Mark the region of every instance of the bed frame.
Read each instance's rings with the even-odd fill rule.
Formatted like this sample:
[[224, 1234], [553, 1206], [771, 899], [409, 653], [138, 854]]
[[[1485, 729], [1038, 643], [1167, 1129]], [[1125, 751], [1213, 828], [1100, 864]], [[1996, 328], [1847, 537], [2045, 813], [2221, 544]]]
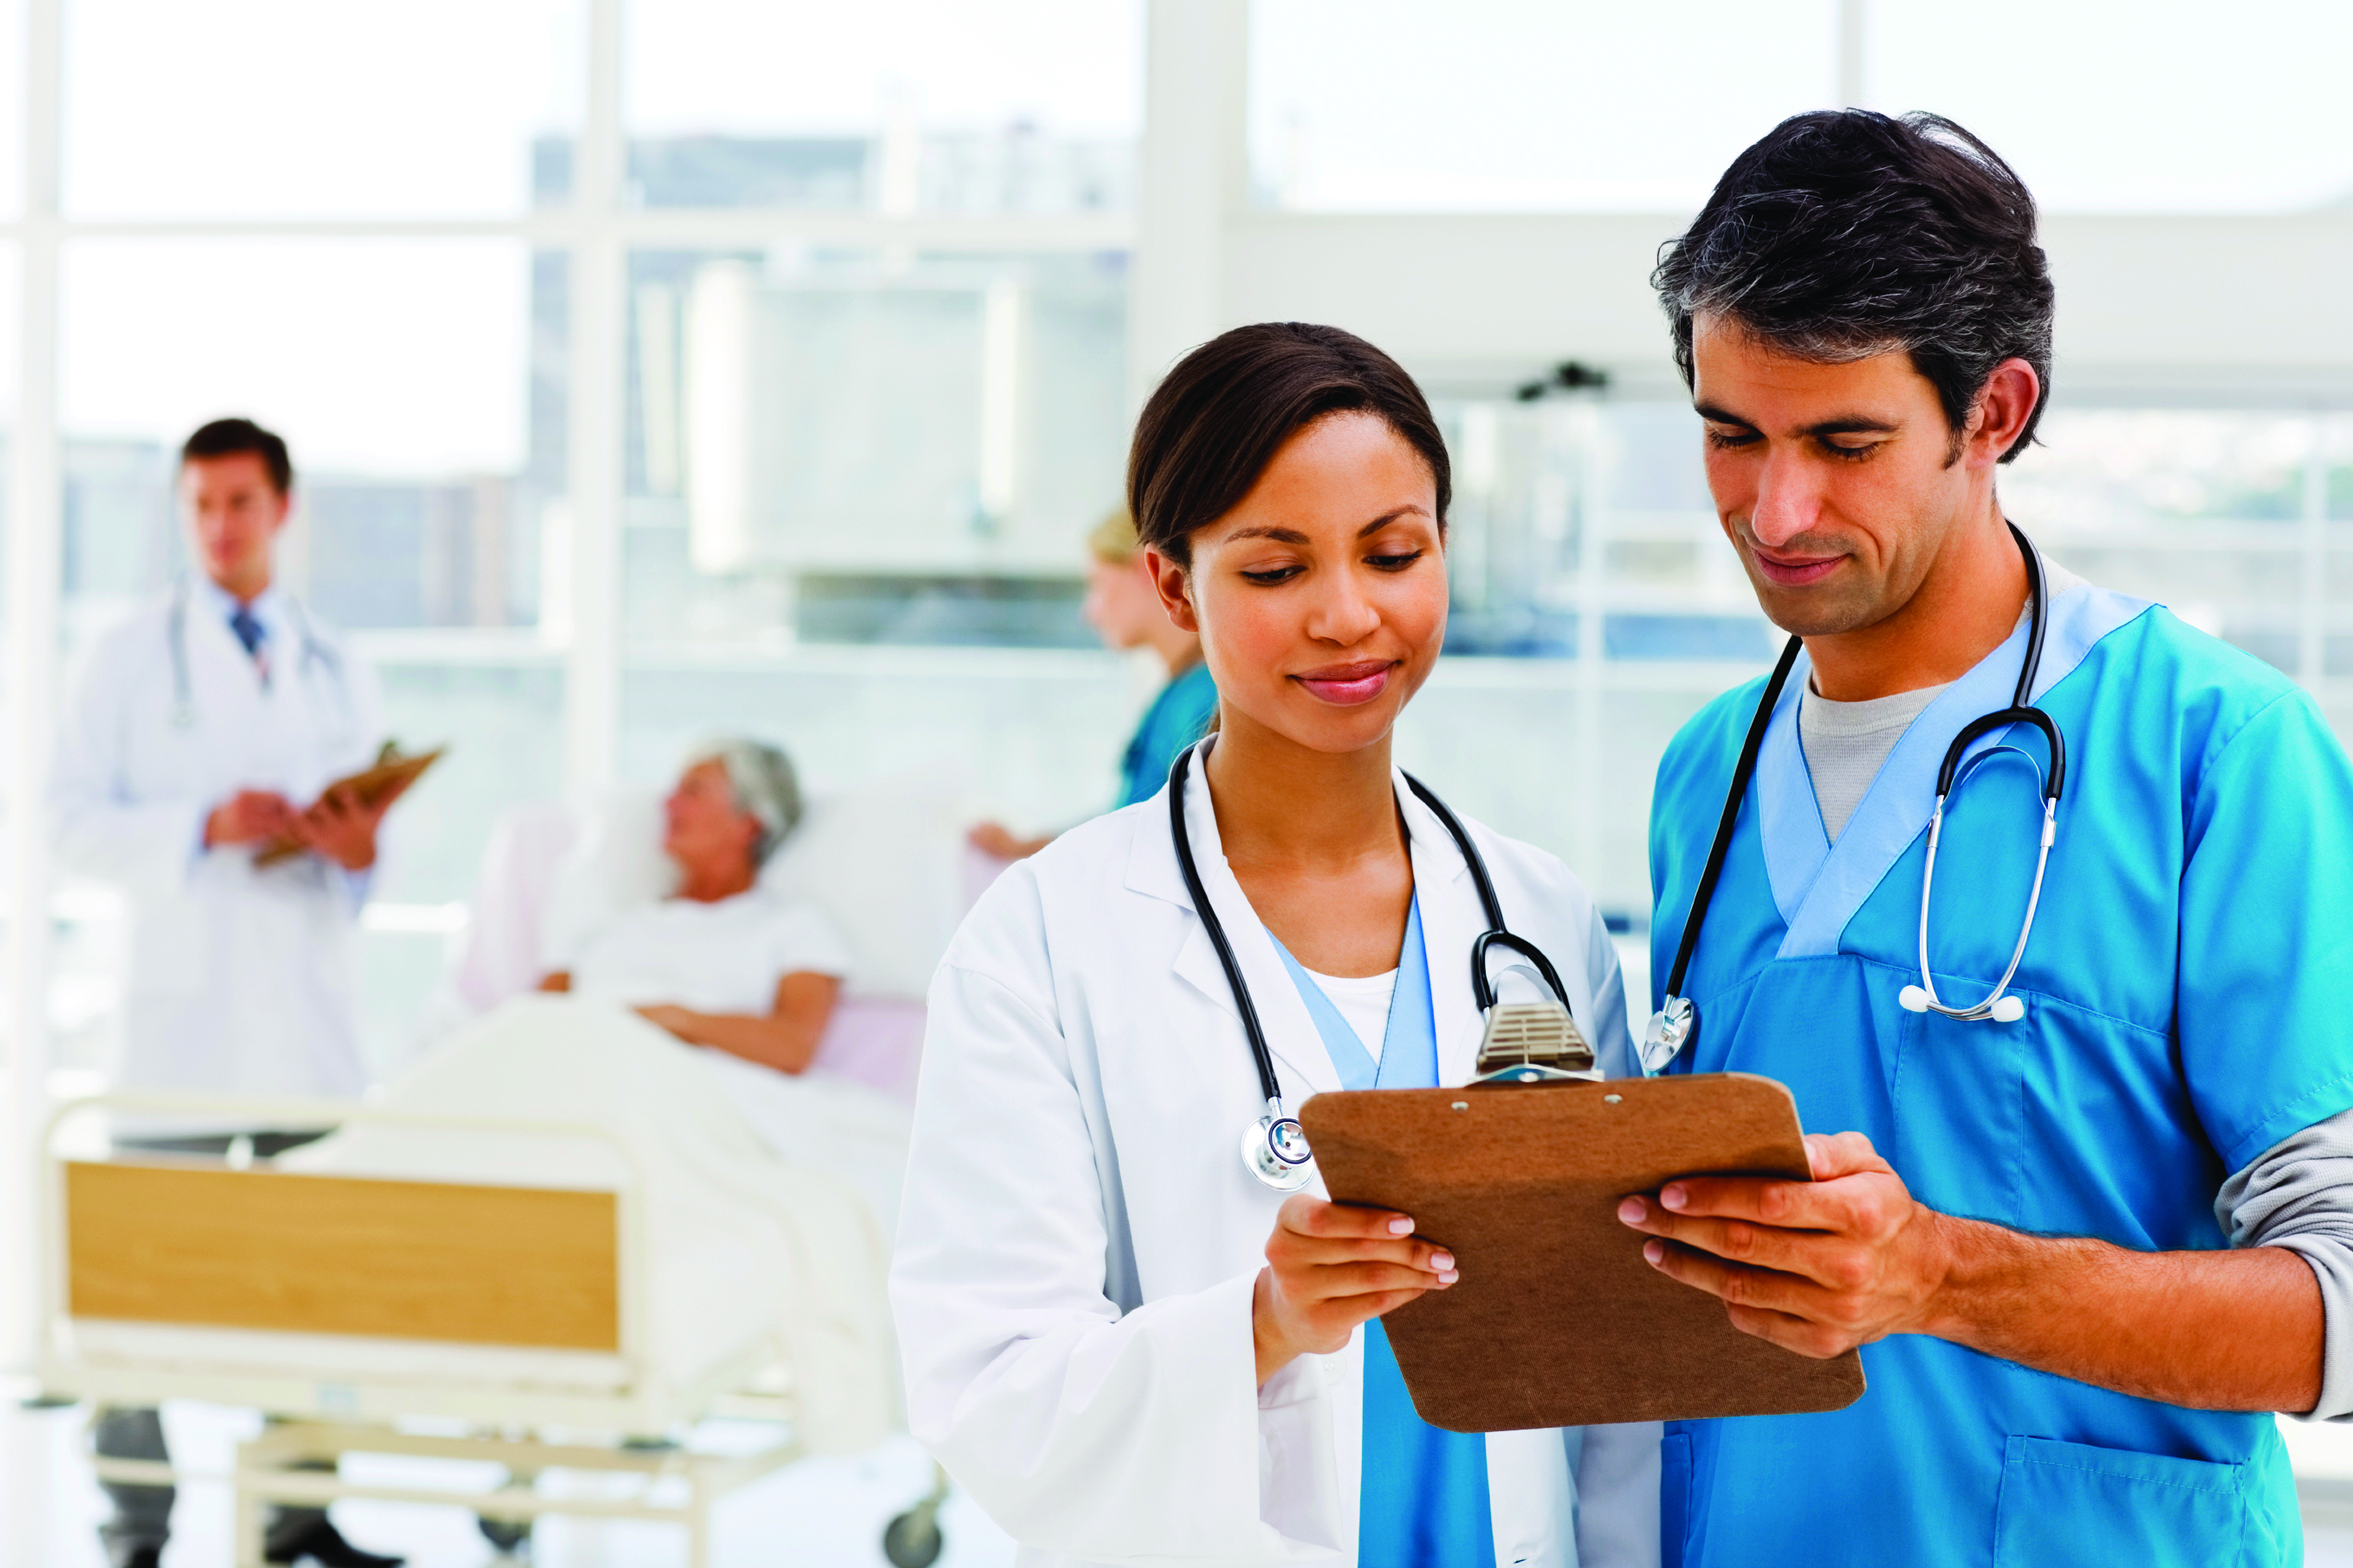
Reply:
[[[102, 1404], [151, 1405], [178, 1397], [260, 1408], [272, 1425], [239, 1447], [233, 1479], [237, 1568], [262, 1568], [265, 1506], [358, 1498], [461, 1506], [485, 1519], [526, 1524], [543, 1512], [662, 1520], [684, 1525], [692, 1568], [708, 1564], [711, 1507], [722, 1496], [803, 1456], [788, 1383], [753, 1394], [755, 1383], [775, 1383], [775, 1347], [760, 1344], [676, 1387], [653, 1376], [646, 1353], [649, 1289], [642, 1162], [606, 1129], [398, 1113], [339, 1102], [113, 1094], [71, 1101], [52, 1114], [40, 1146], [44, 1310], [38, 1368], [47, 1394]], [[280, 1172], [233, 1147], [228, 1163], [137, 1152], [74, 1156], [64, 1148], [68, 1123], [102, 1110], [252, 1127], [324, 1128], [369, 1121], [582, 1137], [616, 1150], [630, 1177], [615, 1192], [396, 1181]], [[320, 1375], [90, 1351], [75, 1342], [76, 1320], [579, 1352], [617, 1357], [622, 1372], [608, 1390], [506, 1385], [452, 1376]], [[507, 1471], [503, 1484], [475, 1493], [349, 1483], [335, 1466], [350, 1452], [495, 1462]], [[676, 1431], [711, 1415], [776, 1422], [777, 1439], [748, 1455], [696, 1454], [669, 1440]], [[570, 1470], [637, 1478], [633, 1487], [565, 1497], [535, 1486], [543, 1472]], [[168, 1463], [94, 1458], [104, 1480], [164, 1486], [182, 1479]], [[465, 1436], [435, 1436], [399, 1427], [423, 1417], [463, 1426]], [[914, 1510], [935, 1544], [938, 1491]]]

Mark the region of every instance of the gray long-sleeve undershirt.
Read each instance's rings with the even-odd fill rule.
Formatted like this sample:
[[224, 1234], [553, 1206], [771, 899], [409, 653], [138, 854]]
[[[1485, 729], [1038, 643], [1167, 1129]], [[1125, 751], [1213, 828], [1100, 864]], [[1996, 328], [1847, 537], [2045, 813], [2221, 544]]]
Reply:
[[[2353, 1111], [2344, 1112], [2292, 1134], [2229, 1177], [2217, 1194], [2214, 1214], [2232, 1249], [2273, 1245], [2295, 1251], [2312, 1268], [2320, 1288], [2324, 1310], [2324, 1373], [2319, 1402], [2304, 1418], [2338, 1420], [2353, 1417]], [[1829, 702], [1809, 688], [1800, 694], [1800, 740], [1828, 836], [1834, 843], [1906, 726], [1943, 688], [1853, 703]], [[2052, 569], [2054, 595], [2063, 574]]]
[[2293, 1133], [2230, 1177], [2220, 1189], [2215, 1205], [2216, 1218], [2233, 1249], [2273, 1245], [2296, 1252], [2311, 1268], [2321, 1291], [2325, 1322], [2323, 1378], [2318, 1402], [2306, 1418], [2337, 1420], [2353, 1417], [2353, 1111], [2347, 1111]]

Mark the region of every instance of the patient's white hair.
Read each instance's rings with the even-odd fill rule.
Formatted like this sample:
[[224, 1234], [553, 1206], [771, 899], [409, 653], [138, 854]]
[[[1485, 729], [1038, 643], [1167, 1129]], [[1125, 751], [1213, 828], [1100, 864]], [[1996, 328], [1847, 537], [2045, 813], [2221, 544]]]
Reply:
[[780, 748], [744, 737], [723, 736], [704, 742], [691, 752], [685, 764], [690, 769], [710, 761], [721, 764], [739, 808], [754, 818], [762, 830], [752, 849], [754, 866], [763, 865], [796, 827], [803, 815], [802, 798], [796, 773], [786, 754]]

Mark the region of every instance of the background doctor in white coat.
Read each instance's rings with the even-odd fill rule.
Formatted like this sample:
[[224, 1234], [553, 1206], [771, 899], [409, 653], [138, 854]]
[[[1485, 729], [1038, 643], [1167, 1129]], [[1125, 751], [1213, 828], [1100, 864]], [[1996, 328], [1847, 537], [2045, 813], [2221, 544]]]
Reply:
[[[98, 638], [77, 670], [64, 711], [51, 789], [59, 858], [66, 867], [120, 885], [132, 905], [132, 942], [117, 1088], [258, 1095], [356, 1097], [367, 1083], [357, 1039], [352, 931], [375, 858], [377, 828], [389, 797], [368, 808], [318, 797], [324, 786], [375, 757], [383, 731], [374, 675], [274, 579], [275, 550], [291, 510], [291, 468], [283, 440], [245, 419], [204, 426], [184, 446], [178, 489], [199, 571]], [[100, 1531], [116, 1568], [154, 1563], [168, 1532], [171, 1489], [108, 1485], [116, 1512]], [[272, 1562], [308, 1557], [334, 1568], [374, 1568], [396, 1562], [351, 1547], [317, 1510], [280, 1510], [268, 1532]], [[200, 1153], [225, 1147], [236, 1133], [268, 1156], [315, 1134], [152, 1119], [117, 1124], [122, 1141]], [[166, 1457], [161, 1426], [153, 1410], [105, 1410], [95, 1434], [101, 1455], [153, 1460]], [[264, 868], [256, 851], [282, 836], [305, 847], [298, 856]]]
[[[1441, 1557], [1402, 1539], [1462, 1480], [1409, 1462], [1359, 1491], [1368, 1458], [1397, 1435], [1367, 1420], [1366, 1320], [1454, 1280], [1459, 1263], [1389, 1215], [1272, 1191], [1244, 1168], [1237, 1142], [1263, 1103], [1236, 1002], [1178, 869], [1166, 794], [1082, 826], [1003, 875], [967, 919], [935, 976], [892, 1286], [913, 1429], [1022, 1548], [1021, 1563], [1646, 1564], [1658, 1562], [1656, 1426], [1512, 1432], [1469, 1439], [1486, 1487]], [[1290, 1107], [1344, 1080], [1306, 1001], [1311, 982], [1336, 1001], [1398, 972], [1410, 909], [1423, 927], [1438, 1082], [1467, 1080], [1481, 1031], [1466, 958], [1485, 921], [1463, 858], [1442, 826], [1391, 768], [1390, 727], [1438, 658], [1446, 619], [1444, 447], [1417, 388], [1385, 354], [1335, 328], [1239, 328], [1187, 356], [1146, 406], [1131, 456], [1130, 500], [1171, 617], [1198, 630], [1222, 700], [1219, 733], [1194, 752], [1184, 808], [1195, 859], [1266, 1030]], [[1556, 858], [1471, 824], [1513, 930], [1550, 952], [1607, 1071], [1632, 1072], [1620, 978], [1601, 917]], [[1401, 1048], [1378, 997], [1355, 1029], [1368, 1050]], [[1526, 972], [1500, 972], [1506, 997], [1540, 997]]]
[[[132, 900], [133, 931], [119, 1086], [269, 1095], [355, 1096], [366, 1086], [356, 1036], [351, 933], [376, 853], [376, 828], [388, 800], [368, 808], [317, 800], [327, 783], [374, 760], [383, 736], [375, 676], [339, 638], [275, 581], [275, 550], [292, 507], [283, 442], [245, 420], [222, 420], [198, 430], [185, 447], [178, 485], [198, 571], [98, 638], [79, 665], [65, 710], [52, 788], [61, 861], [74, 870], [119, 884]], [[256, 864], [256, 848], [280, 835], [299, 838], [308, 852], [268, 868]]]

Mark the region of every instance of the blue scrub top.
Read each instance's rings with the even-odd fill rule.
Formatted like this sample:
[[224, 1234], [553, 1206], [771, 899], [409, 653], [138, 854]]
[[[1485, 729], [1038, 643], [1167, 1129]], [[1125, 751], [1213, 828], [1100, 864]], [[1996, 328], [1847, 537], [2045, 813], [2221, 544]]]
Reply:
[[[2055, 598], [2036, 699], [2064, 732], [2070, 766], [2040, 910], [2012, 991], [2027, 1004], [2020, 1023], [1961, 1022], [1902, 1010], [1896, 994], [1915, 979], [1926, 827], [1943, 752], [1967, 721], [2007, 705], [2024, 654], [2022, 629], [1923, 712], [1903, 737], [1834, 847], [1826, 837], [1796, 730], [1802, 658], [1772, 721], [1685, 987], [1700, 1011], [1697, 1033], [1670, 1070], [1757, 1072], [1788, 1084], [1809, 1131], [1862, 1131], [1926, 1205], [2036, 1234], [2094, 1237], [2142, 1251], [2224, 1247], [2212, 1204], [2225, 1177], [2289, 1134], [2353, 1105], [2353, 769], [2311, 701], [2278, 672], [2143, 603], [2080, 584]], [[2284, 1564], [2302, 1561], [2299, 1515], [2289, 1466], [2271, 1415], [2193, 1411], [2091, 1387], [1919, 1335], [1863, 1347], [1869, 1393], [1841, 1413], [1669, 1424], [1662, 1456], [1662, 1554], [1667, 1564], [1790, 1565]], [[2008, 963], [2031, 883], [2042, 816], [2033, 767], [2010, 752], [1984, 763], [1947, 805], [1928, 937], [1940, 997], [1975, 1002]], [[1653, 1005], [1678, 942], [1762, 681], [1716, 699], [1675, 738], [1658, 773], [1651, 827]], [[2002, 739], [2042, 757], [2041, 739], [2013, 728]]]
[[[1366, 1322], [1357, 1568], [1494, 1568], [1493, 1524], [1483, 1435], [1446, 1432], [1419, 1419], [1381, 1321]], [[1438, 1079], [1434, 1013], [1417, 896], [1411, 903], [1378, 1064], [1327, 995], [1280, 941], [1271, 938], [1346, 1089], [1437, 1087]]]
[[1217, 710], [1218, 692], [1205, 663], [1197, 662], [1164, 686], [1145, 712], [1123, 758], [1120, 808], [1152, 798], [1163, 789], [1177, 753], [1202, 738]]

